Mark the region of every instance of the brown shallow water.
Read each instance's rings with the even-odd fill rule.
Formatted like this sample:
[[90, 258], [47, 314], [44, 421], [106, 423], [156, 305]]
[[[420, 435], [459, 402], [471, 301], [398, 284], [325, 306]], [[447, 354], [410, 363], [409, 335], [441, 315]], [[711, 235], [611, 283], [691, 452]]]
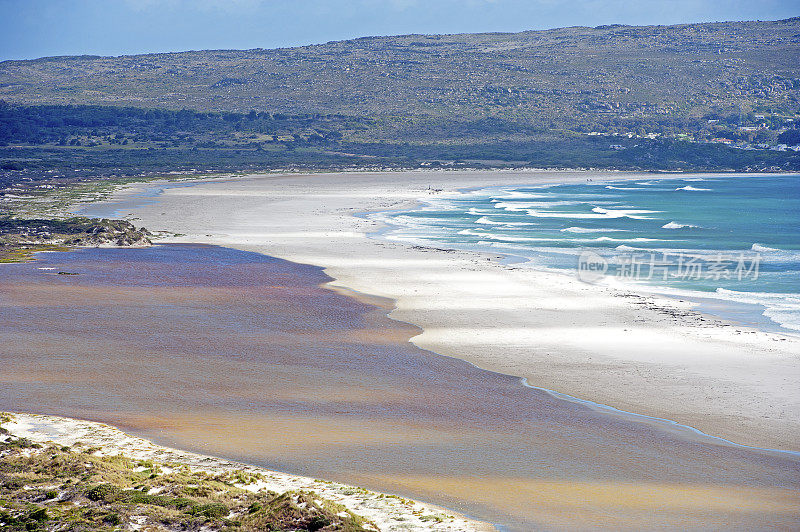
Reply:
[[611, 415], [522, 386], [517, 378], [479, 370], [464, 362], [423, 351], [406, 341], [417, 329], [386, 318], [384, 309], [320, 287], [328, 278], [317, 268], [214, 246], [172, 245], [141, 249], [109, 249], [43, 254], [38, 262], [0, 267], [0, 409], [63, 415], [107, 422], [164, 444], [300, 474], [343, 481], [431, 501], [514, 530], [549, 528], [680, 528], [797, 529], [800, 522], [800, 456], [738, 447], [687, 430], [623, 415]]

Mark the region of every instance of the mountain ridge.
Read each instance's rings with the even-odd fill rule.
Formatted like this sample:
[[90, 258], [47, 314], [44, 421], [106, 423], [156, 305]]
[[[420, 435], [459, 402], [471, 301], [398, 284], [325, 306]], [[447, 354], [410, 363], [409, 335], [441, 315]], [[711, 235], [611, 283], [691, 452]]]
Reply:
[[777, 21], [721, 22], [659, 26], [612, 25], [474, 34], [375, 36], [288, 48], [239, 50], [206, 50], [118, 56], [68, 56], [0, 62], [0, 179], [10, 182], [52, 174], [119, 175], [165, 171], [226, 171], [292, 167], [331, 168], [371, 165], [393, 167], [466, 165], [712, 171], [795, 171], [800, 169], [800, 153], [789, 149], [800, 143], [800, 16]]
[[[642, 111], [642, 106], [680, 106], [679, 114], [689, 114], [704, 106], [725, 106], [731, 95], [723, 89], [741, 90], [753, 102], [740, 102], [748, 107], [779, 102], [765, 94], [752, 94], [773, 77], [787, 78], [793, 91], [800, 90], [800, 17], [781, 21], [704, 23], [673, 26], [628, 26], [576, 27], [508, 33], [376, 36], [289, 48], [238, 50], [206, 50], [115, 56], [71, 56], [0, 62], [0, 99], [19, 104], [98, 104], [208, 111], [322, 113], [466, 117], [493, 116], [534, 123], [556, 107], [570, 116], [587, 113], [576, 106], [612, 104], [611, 114]], [[596, 102], [575, 101], [580, 97], [600, 100]]]
[[258, 47], [252, 48], [226, 48], [192, 49], [158, 52], [147, 52], [127, 54], [111, 55], [81, 54], [51, 55], [25, 59], [12, 59], [0, 60], [0, 64], [11, 63], [32, 62], [46, 60], [83, 58], [100, 59], [111, 59], [153, 55], [170, 55], [194, 52], [227, 52], [238, 51], [242, 52], [287, 50], [319, 46], [363, 40], [409, 37], [445, 37], [483, 35], [495, 35], [499, 36], [550, 32], [560, 30], [602, 30], [628, 28], [680, 28], [692, 26], [703, 26], [728, 24], [781, 23], [800, 23], [800, 16], [783, 19], [771, 20], [733, 20], [706, 22], [688, 23], [669, 25], [652, 24], [648, 25], [610, 24], [594, 26], [569, 26], [540, 29], [523, 30], [516, 32], [495, 31], [491, 32], [464, 32], [435, 34], [431, 33], [419, 33], [380, 35], [368, 35], [346, 39], [340, 39], [317, 43], [310, 43], [301, 45], [269, 48]]

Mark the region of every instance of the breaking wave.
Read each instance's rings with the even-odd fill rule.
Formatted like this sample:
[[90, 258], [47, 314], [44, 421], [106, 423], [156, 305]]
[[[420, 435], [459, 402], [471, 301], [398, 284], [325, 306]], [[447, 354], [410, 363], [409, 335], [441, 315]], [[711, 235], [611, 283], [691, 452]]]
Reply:
[[682, 224], [672, 221], [671, 221], [661, 227], [664, 229], [671, 229], [692, 228], [698, 228], [699, 226], [688, 224]]
[[677, 188], [674, 190], [678, 191], [682, 191], [680, 190], [687, 191], [710, 191], [713, 189], [694, 187], [690, 185], [685, 185], [687, 186]]

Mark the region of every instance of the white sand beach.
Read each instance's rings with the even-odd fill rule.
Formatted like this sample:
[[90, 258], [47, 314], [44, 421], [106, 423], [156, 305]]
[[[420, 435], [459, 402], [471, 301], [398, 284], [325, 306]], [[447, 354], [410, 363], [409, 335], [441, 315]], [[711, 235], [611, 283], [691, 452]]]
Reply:
[[[418, 198], [471, 187], [635, 179], [635, 174], [571, 172], [430, 172], [352, 173], [232, 177], [171, 186], [168, 182], [128, 186], [84, 211], [90, 213], [112, 210], [151, 230], [179, 233], [164, 241], [209, 243], [262, 253], [293, 261], [321, 266], [334, 279], [331, 288], [389, 298], [397, 303], [390, 317], [419, 326], [423, 332], [411, 340], [422, 348], [468, 361], [481, 368], [525, 378], [529, 384], [635, 413], [665, 418], [744, 445], [800, 451], [800, 338], [753, 330], [695, 312], [688, 302], [585, 284], [570, 275], [540, 272], [504, 264], [495, 256], [414, 246], [368, 237], [379, 225], [355, 214], [408, 207]], [[161, 186], [164, 193], [142, 200], [142, 191]], [[72, 210], [79, 212], [87, 206], [75, 205]]]
[[314, 492], [325, 499], [338, 503], [374, 524], [380, 531], [411, 531], [434, 530], [446, 532], [495, 530], [491, 525], [468, 519], [435, 506], [337, 483], [282, 473], [157, 445], [147, 440], [129, 435], [116, 428], [100, 423], [55, 416], [14, 413], [7, 415], [12, 419], [2, 425], [13, 436], [37, 443], [52, 443], [62, 446], [73, 446], [77, 444], [98, 449], [95, 453], [104, 456], [121, 455], [131, 459], [153, 461], [168, 470], [186, 466], [193, 472], [200, 471], [215, 475], [240, 472], [259, 475], [260, 480], [236, 486], [252, 492], [267, 491], [281, 493], [292, 491]]

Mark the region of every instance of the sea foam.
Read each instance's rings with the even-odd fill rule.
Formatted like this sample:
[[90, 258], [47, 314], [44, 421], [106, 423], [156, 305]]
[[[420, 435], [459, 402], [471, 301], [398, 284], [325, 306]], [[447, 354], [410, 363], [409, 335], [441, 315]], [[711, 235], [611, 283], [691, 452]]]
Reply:
[[699, 226], [688, 224], [681, 224], [677, 222], [671, 221], [661, 227], [664, 229], [670, 229], [693, 228], [698, 228]]
[[761, 245], [757, 243], [753, 243], [751, 247], [751, 250], [755, 252], [778, 252], [782, 251], [782, 250]]
[[674, 190], [679, 191], [710, 191], [713, 189], [704, 188], [694, 187], [690, 185], [685, 185], [687, 186], [677, 188]]
[[494, 225], [499, 225], [508, 227], [525, 226], [535, 226], [538, 224], [531, 222], [517, 222], [501, 221], [493, 219], [489, 216], [483, 216], [474, 221], [479, 224]]
[[576, 233], [585, 233], [608, 232], [625, 232], [629, 231], [624, 229], [606, 228], [594, 228], [578, 227], [574, 226], [560, 229], [561, 232]]

